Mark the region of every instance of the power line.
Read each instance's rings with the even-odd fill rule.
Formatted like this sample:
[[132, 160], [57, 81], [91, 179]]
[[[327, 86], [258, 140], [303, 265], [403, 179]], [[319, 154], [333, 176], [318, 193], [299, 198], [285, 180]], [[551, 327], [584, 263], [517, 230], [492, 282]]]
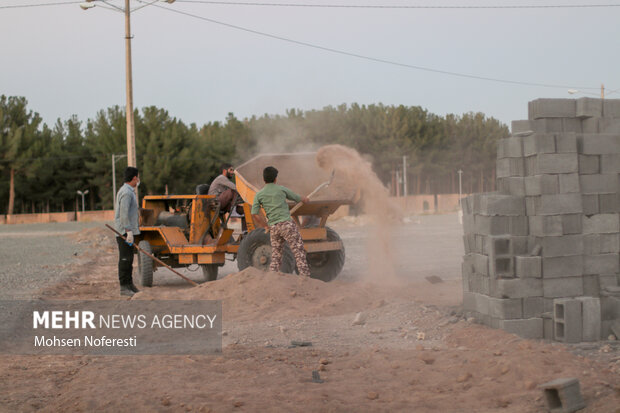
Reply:
[[83, 1], [62, 1], [64, 2], [42, 3], [31, 4], [15, 5], [10, 5], [0, 6], [0, 9], [5, 9], [26, 8], [40, 7], [51, 6], [55, 6], [73, 4], [78, 4], [82, 2]]
[[208, 0], [175, 0], [180, 3], [196, 3], [218, 5], [247, 6], [276, 7], [325, 8], [382, 9], [547, 9], [570, 8], [601, 8], [620, 7], [620, 4], [583, 4], [573, 5], [569, 4], [557, 5], [497, 5], [499, 6], [475, 5], [468, 6], [462, 5], [452, 5], [442, 6], [434, 5], [430, 6], [418, 5], [354, 5], [332, 4], [306, 4], [284, 3], [245, 2], [212, 1]]
[[316, 49], [333, 53], [380, 63], [406, 68], [434, 73], [472, 79], [517, 85], [564, 89], [568, 89], [572, 88], [579, 89], [596, 90], [599, 88], [593, 87], [580, 87], [572, 85], [565, 85], [538, 83], [496, 78], [462, 73], [409, 64], [378, 58], [319, 45], [271, 34], [224, 22], [182, 11], [154, 4], [153, 6], [167, 11], [209, 22], [237, 30], [294, 44]]

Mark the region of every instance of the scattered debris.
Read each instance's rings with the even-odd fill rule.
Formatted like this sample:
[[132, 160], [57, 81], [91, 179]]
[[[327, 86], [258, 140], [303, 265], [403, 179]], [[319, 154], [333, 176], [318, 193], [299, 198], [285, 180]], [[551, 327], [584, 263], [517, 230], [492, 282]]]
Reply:
[[352, 325], [364, 325], [366, 321], [366, 317], [364, 313], [362, 312], [358, 312], [355, 317], [352, 323]]
[[425, 277], [426, 280], [432, 284], [434, 284], [443, 283], [443, 279], [441, 277], [434, 275], [430, 276]]
[[320, 376], [319, 371], [315, 370], [313, 370], [312, 373], [312, 382], [315, 383], [324, 383], [324, 379], [323, 381]]
[[379, 395], [378, 393], [370, 391], [370, 392], [367, 393], [367, 398], [370, 400], [374, 400], [378, 399]]
[[312, 346], [312, 342], [306, 341], [291, 341], [291, 347], [307, 347]]

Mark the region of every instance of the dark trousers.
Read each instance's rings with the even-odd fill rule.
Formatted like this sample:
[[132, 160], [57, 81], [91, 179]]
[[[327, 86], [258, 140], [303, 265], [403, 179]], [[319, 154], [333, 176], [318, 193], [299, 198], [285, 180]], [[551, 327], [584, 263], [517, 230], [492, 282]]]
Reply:
[[121, 286], [125, 285], [129, 285], [133, 283], [132, 274], [134, 254], [134, 247], [129, 245], [120, 237], [116, 237], [117, 242], [119, 250], [118, 274], [119, 278], [119, 282]]

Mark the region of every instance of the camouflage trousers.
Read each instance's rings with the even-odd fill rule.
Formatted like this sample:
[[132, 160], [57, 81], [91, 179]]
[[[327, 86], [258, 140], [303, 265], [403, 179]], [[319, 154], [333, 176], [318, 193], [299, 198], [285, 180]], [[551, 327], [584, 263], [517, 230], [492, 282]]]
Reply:
[[275, 272], [279, 271], [282, 260], [282, 255], [285, 241], [289, 244], [296, 261], [298, 271], [301, 276], [310, 276], [310, 270], [307, 262], [306, 253], [304, 249], [303, 242], [297, 225], [291, 220], [283, 222], [270, 226], [270, 231], [272, 254], [270, 266], [270, 270]]

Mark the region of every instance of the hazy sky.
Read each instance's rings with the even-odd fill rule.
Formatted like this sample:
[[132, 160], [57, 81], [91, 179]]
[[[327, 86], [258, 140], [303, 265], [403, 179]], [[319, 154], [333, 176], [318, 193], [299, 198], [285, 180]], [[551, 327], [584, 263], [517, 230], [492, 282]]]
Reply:
[[[343, 55], [267, 37], [173, 12], [179, 11], [260, 32], [322, 47], [394, 62], [452, 72], [524, 82], [564, 85], [599, 95], [601, 82], [610, 91], [620, 88], [620, 37], [618, 33], [620, 7], [559, 9], [387, 9], [278, 7], [204, 4], [178, 0], [174, 4], [157, 3], [161, 8], [149, 6], [132, 13], [134, 102], [136, 108], [152, 105], [167, 109], [173, 117], [198, 124], [225, 119], [228, 111], [240, 118], [265, 114], [284, 114], [286, 109], [315, 109], [347, 103], [419, 106], [439, 115], [481, 111], [506, 123], [527, 117], [527, 101], [540, 97], [568, 98], [567, 87], [553, 88], [508, 84], [445, 75]], [[26, 8], [2, 8], [7, 6], [59, 2], [64, 0], [0, 0], [0, 94], [26, 96], [30, 109], [40, 113], [48, 125], [75, 114], [83, 121], [94, 117], [99, 110], [115, 105], [125, 106], [124, 14], [98, 7], [83, 12], [77, 4]], [[603, 4], [615, 1], [585, 0], [451, 0], [273, 0], [282, 3], [348, 5], [514, 5]], [[109, 0], [113, 5], [124, 6], [121, 0]], [[146, 3], [130, 0], [134, 8]], [[608, 96], [620, 98], [619, 92]]]

